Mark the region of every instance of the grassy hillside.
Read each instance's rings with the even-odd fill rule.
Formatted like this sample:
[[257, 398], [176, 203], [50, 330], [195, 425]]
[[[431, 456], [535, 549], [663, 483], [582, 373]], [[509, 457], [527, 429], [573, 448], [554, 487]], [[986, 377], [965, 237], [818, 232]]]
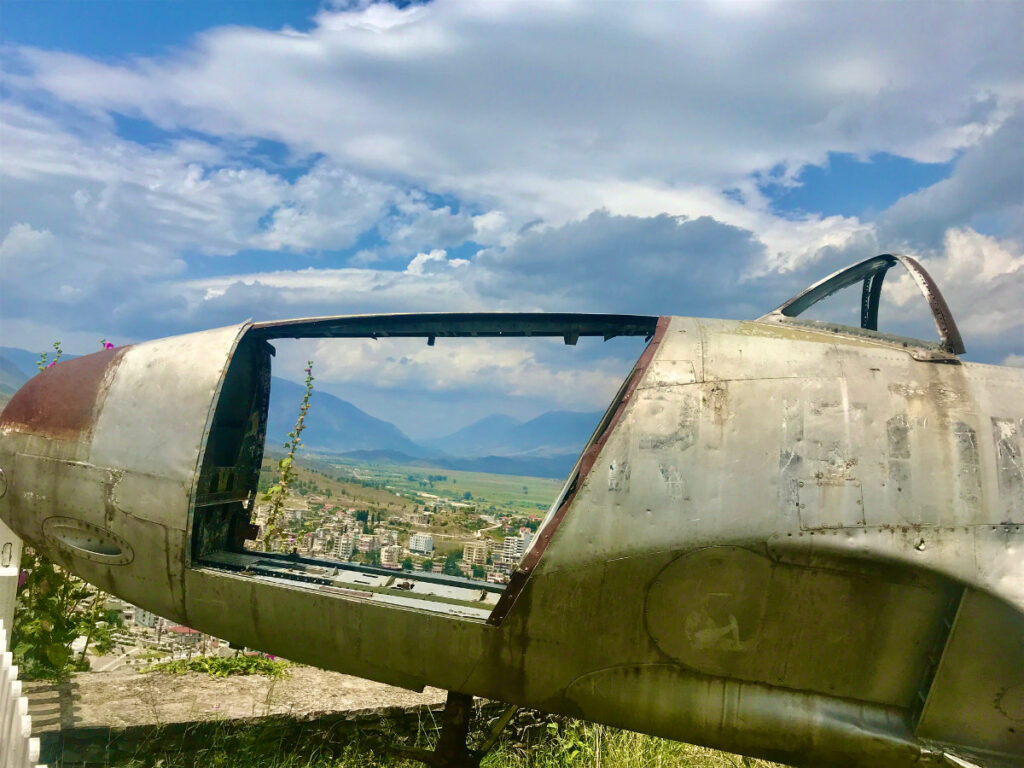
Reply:
[[[305, 458], [301, 458], [302, 465], [296, 463], [297, 483], [311, 492], [317, 494], [328, 495], [332, 504], [342, 507], [373, 507], [395, 514], [410, 512], [418, 506], [411, 500], [397, 495], [385, 489], [339, 480], [337, 473], [332, 473], [327, 465]], [[261, 470], [261, 486], [276, 481], [277, 471], [277, 461], [269, 458], [264, 460]]]

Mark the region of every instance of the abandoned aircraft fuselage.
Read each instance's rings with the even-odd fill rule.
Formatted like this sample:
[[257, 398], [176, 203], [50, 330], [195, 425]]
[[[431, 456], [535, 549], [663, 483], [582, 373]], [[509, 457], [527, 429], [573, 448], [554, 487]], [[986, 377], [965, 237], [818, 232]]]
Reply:
[[[933, 346], [876, 333], [880, 277], [897, 259], [887, 255], [839, 273], [793, 301], [806, 304], [844, 284], [864, 280], [862, 329], [797, 321], [793, 302], [757, 321], [598, 315], [412, 315], [344, 317], [235, 326], [105, 351], [56, 365], [24, 385], [0, 417], [0, 465], [8, 480], [0, 515], [22, 538], [83, 578], [133, 603], [221, 638], [303, 662], [409, 688], [430, 685], [802, 766], [1024, 765], [1024, 370], [959, 362], [960, 340], [937, 291], [915, 263], [903, 260], [932, 300], [943, 343]], [[347, 566], [248, 550], [242, 544], [256, 535], [250, 519], [263, 446], [270, 379], [270, 340], [283, 337], [494, 336], [650, 336], [648, 345], [599, 425], [508, 587], [475, 583], [481, 601], [417, 600], [420, 588], [469, 589], [461, 580], [417, 574], [416, 587], [401, 594], [359, 586]]]

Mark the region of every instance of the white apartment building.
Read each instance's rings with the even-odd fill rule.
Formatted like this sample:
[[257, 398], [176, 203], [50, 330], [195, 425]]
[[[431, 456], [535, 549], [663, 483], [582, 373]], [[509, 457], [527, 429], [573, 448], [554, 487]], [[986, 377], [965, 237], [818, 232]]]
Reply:
[[354, 536], [350, 533], [346, 532], [336, 538], [334, 552], [335, 557], [342, 560], [350, 560], [354, 551]]
[[510, 536], [505, 538], [499, 556], [502, 561], [511, 564], [517, 563], [523, 554], [522, 541], [518, 536]]
[[429, 555], [433, 552], [434, 548], [433, 538], [431, 534], [418, 533], [411, 535], [409, 543], [409, 550], [414, 553], [418, 554]]

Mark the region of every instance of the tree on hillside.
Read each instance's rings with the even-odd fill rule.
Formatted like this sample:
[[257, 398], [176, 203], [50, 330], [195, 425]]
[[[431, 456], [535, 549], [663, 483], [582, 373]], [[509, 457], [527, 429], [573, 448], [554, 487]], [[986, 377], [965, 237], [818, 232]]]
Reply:
[[461, 576], [462, 572], [459, 563], [459, 558], [455, 552], [450, 552], [446, 558], [442, 570], [444, 574], [456, 576]]

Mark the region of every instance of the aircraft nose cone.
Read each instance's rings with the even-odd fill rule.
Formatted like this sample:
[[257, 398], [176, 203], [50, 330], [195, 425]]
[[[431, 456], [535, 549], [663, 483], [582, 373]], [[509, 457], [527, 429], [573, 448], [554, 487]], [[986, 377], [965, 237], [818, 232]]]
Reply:
[[50, 439], [79, 442], [87, 440], [95, 421], [97, 406], [102, 400], [104, 385], [109, 383], [108, 371], [126, 348], [105, 350], [63, 362], [45, 369], [22, 386], [15, 394], [0, 415], [0, 437], [7, 438], [15, 434], [28, 434]]
[[59, 363], [45, 369], [27, 382], [15, 393], [0, 415], [0, 518], [25, 539], [31, 532], [24, 529], [28, 521], [15, 513], [16, 497], [28, 493], [38, 496], [53, 478], [18, 478], [19, 455], [69, 462], [80, 462], [87, 458], [97, 416], [118, 361], [127, 347], [117, 349], [110, 349]]

